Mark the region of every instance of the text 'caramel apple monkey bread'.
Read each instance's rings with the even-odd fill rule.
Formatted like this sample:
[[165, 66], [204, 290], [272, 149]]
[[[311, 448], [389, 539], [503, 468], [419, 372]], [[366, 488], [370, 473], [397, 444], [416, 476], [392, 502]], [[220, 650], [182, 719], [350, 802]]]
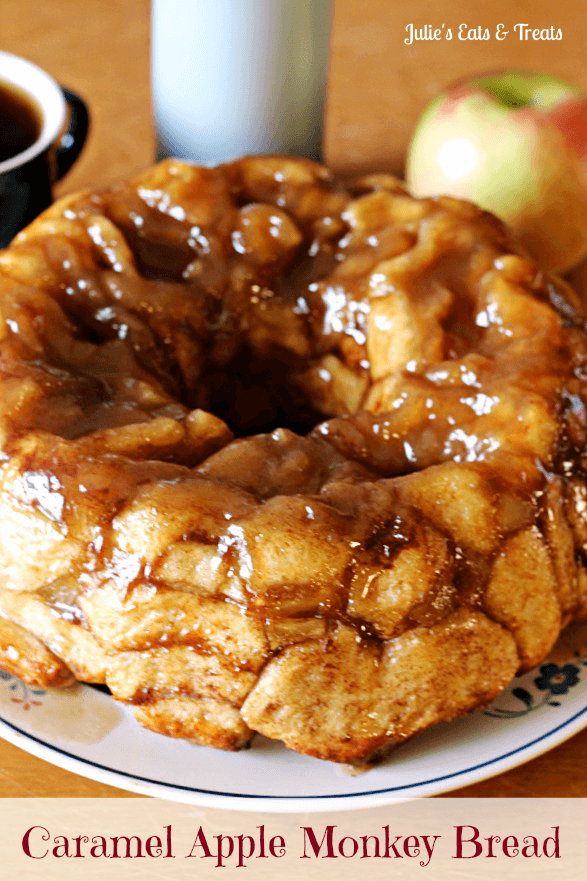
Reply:
[[318, 163], [286, 157], [249, 157], [211, 169], [168, 160], [126, 184], [62, 199], [24, 231], [0, 257], [0, 667], [36, 685], [66, 685], [75, 680], [106, 684], [116, 699], [133, 705], [139, 723], [157, 732], [231, 750], [245, 747], [257, 731], [309, 756], [356, 764], [375, 760], [428, 726], [488, 704], [517, 673], [541, 662], [568, 621], [581, 615], [587, 596], [587, 492], [585, 476], [587, 345], [584, 316], [571, 288], [540, 270], [494, 217], [465, 202], [444, 198], [415, 200], [387, 174], [340, 183]]

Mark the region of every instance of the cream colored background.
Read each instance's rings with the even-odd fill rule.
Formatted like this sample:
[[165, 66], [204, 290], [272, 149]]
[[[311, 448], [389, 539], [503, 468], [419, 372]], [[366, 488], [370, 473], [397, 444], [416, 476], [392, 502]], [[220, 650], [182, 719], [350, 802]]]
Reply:
[[[196, 809], [154, 800], [119, 801], [58, 799], [16, 800], [0, 802], [0, 850], [3, 878], [68, 880], [113, 878], [140, 879], [248, 879], [252, 881], [332, 879], [435, 879], [462, 881], [491, 879], [523, 881], [560, 878], [570, 881], [584, 877], [587, 804], [578, 799], [520, 800], [464, 799], [412, 801], [390, 807], [354, 812], [272, 815]], [[114, 835], [165, 836], [164, 826], [171, 825], [174, 859], [148, 858], [139, 859], [57, 858], [50, 855], [38, 860], [25, 856], [21, 844], [24, 832], [33, 825], [43, 825], [53, 836]], [[327, 824], [335, 825], [338, 837], [381, 834], [383, 825], [390, 825], [390, 835], [441, 835], [428, 866], [420, 866], [421, 857], [397, 859], [323, 858], [301, 859], [304, 844], [300, 826], [311, 826], [319, 838]], [[491, 835], [534, 835], [541, 840], [553, 834], [551, 826], [560, 826], [561, 859], [514, 857], [454, 859], [455, 825], [475, 825], [484, 837]], [[286, 841], [286, 854], [283, 858], [249, 859], [244, 867], [236, 868], [236, 858], [228, 859], [224, 868], [216, 867], [214, 858], [184, 858], [190, 852], [200, 825], [210, 845], [214, 835], [258, 835], [257, 827], [264, 823], [266, 838], [280, 834]]]

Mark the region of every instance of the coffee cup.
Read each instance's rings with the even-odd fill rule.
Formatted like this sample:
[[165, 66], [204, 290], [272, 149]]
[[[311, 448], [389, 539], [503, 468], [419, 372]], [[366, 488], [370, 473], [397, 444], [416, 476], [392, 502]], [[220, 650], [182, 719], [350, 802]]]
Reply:
[[58, 85], [46, 72], [26, 59], [0, 51], [0, 247], [5, 247], [16, 234], [52, 203], [53, 197], [53, 185], [67, 173], [81, 152], [88, 132], [89, 116], [86, 104], [79, 95]]

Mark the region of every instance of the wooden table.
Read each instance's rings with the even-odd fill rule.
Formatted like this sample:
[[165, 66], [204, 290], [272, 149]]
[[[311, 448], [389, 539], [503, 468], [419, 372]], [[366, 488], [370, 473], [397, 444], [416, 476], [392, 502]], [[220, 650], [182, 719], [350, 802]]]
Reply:
[[[539, 26], [567, 26], [565, 42], [556, 44], [466, 44], [420, 44], [407, 48], [403, 43], [405, 25], [410, 21], [419, 26], [429, 20], [494, 27], [497, 22], [527, 21], [522, 10], [516, 18], [514, 5], [508, 0], [487, 3], [444, 0], [444, 6], [412, 0], [409, 13], [387, 0], [338, 0], [336, 8], [325, 157], [338, 169], [354, 171], [371, 167], [401, 169], [401, 157], [410, 128], [427, 99], [442, 85], [465, 72], [509, 63], [551, 70], [587, 86], [587, 68], [582, 64], [581, 0], [570, 0], [559, 10], [546, 3], [533, 3], [532, 20]], [[0, 48], [28, 57], [48, 70], [58, 81], [80, 92], [91, 105], [93, 122], [90, 141], [80, 161], [59, 188], [60, 193], [116, 180], [150, 165], [155, 151], [150, 119], [147, 0], [92, 0], [84, 3], [79, 0], [0, 0]], [[587, 729], [552, 751], [515, 770], [451, 794], [482, 797], [587, 797]], [[128, 793], [99, 784], [51, 766], [0, 740], [0, 797], [131, 797]]]

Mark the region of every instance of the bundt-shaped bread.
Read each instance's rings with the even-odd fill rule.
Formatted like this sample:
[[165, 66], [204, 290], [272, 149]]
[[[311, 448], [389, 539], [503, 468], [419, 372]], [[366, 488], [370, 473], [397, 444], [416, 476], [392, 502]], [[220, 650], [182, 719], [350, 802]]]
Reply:
[[287, 157], [249, 157], [211, 170], [168, 160], [128, 183], [60, 201], [20, 234], [0, 259], [0, 666], [34, 684], [106, 683], [116, 699], [133, 704], [138, 721], [157, 732], [227, 749], [243, 747], [257, 730], [303, 753], [340, 762], [372, 761], [426, 727], [487, 704], [519, 672], [542, 661], [566, 622], [581, 614], [587, 593], [587, 490], [585, 480], [587, 345], [583, 316], [570, 288], [540, 271], [493, 216], [449, 198], [415, 200], [389, 176], [377, 175], [342, 184], [320, 165]]

